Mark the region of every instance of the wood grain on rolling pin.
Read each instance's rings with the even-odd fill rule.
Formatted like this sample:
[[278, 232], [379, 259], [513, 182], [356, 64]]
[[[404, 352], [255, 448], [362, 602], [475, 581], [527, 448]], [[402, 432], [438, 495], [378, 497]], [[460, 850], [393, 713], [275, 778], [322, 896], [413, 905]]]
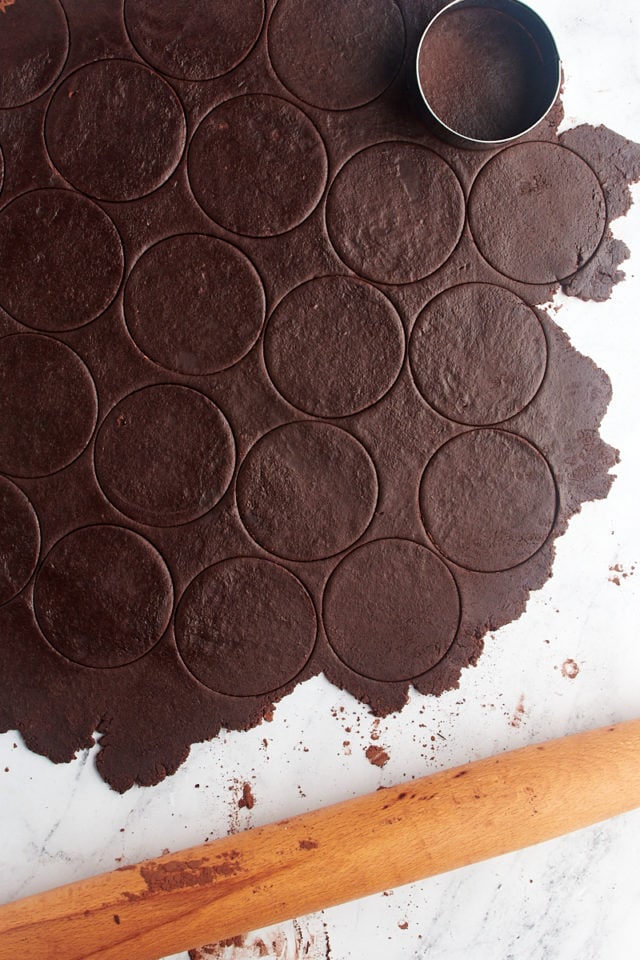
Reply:
[[413, 881], [552, 838], [640, 806], [640, 719], [510, 752], [204, 845], [69, 885], [0, 908], [0, 960], [14, 960], [38, 944], [38, 957], [66, 960], [150, 960], [204, 943], [226, 938], [305, 913]]

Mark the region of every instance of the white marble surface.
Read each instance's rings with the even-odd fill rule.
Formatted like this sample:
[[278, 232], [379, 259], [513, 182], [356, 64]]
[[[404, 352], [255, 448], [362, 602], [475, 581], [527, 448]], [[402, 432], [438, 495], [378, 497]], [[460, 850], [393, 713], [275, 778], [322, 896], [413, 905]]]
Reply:
[[[559, 542], [553, 579], [531, 599], [525, 617], [489, 638], [478, 667], [464, 672], [460, 689], [435, 700], [415, 696], [402, 715], [375, 722], [366, 709], [317, 678], [278, 706], [273, 722], [247, 734], [229, 734], [213, 743], [195, 746], [188, 761], [173, 778], [152, 789], [134, 789], [119, 797], [100, 781], [93, 768], [93, 751], [62, 767], [27, 752], [17, 734], [0, 739], [0, 902], [121, 865], [345, 798], [400, 780], [538, 740], [640, 715], [640, 513], [636, 505], [640, 480], [640, 448], [636, 418], [628, 413], [640, 405], [640, 192], [635, 192], [637, 206], [613, 230], [633, 248], [625, 279], [605, 305], [559, 300], [558, 322], [568, 331], [575, 345], [610, 373], [615, 395], [601, 433], [622, 451], [618, 477], [608, 500], [586, 505]], [[640, 937], [640, 811], [565, 838], [300, 920], [261, 935], [271, 957], [343, 960], [428, 960], [625, 960], [637, 956]], [[554, 31], [566, 65], [565, 125], [603, 122], [632, 139], [640, 140], [640, 9], [629, 1], [533, 0]], [[370, 765], [363, 755], [373, 732], [392, 758], [382, 771]], [[242, 947], [226, 947], [214, 955], [233, 960], [264, 954], [255, 936]], [[251, 812], [236, 806], [243, 781], [249, 781], [257, 801]], [[563, 675], [562, 664], [574, 659], [580, 673], [573, 679]], [[47, 957], [46, 945], [34, 944], [33, 957]], [[627, 575], [612, 583], [616, 564]]]

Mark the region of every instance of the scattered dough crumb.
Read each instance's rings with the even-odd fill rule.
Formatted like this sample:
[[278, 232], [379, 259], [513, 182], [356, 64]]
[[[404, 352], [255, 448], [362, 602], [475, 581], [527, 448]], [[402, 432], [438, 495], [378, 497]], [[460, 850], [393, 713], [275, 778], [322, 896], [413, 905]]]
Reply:
[[388, 753], [381, 747], [375, 744], [372, 744], [366, 749], [365, 754], [370, 763], [375, 766], [384, 767], [390, 758]]

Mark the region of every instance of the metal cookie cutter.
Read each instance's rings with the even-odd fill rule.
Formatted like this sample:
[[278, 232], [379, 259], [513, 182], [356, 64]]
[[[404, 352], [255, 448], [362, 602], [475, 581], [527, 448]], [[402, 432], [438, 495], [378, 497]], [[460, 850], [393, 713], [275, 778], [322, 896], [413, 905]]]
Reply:
[[430, 21], [421, 38], [416, 59], [417, 80], [428, 121], [440, 137], [457, 146], [479, 149], [487, 149], [517, 140], [538, 125], [549, 112], [559, 93], [562, 75], [560, 57], [553, 37], [547, 25], [535, 11], [519, 0], [453, 0]]

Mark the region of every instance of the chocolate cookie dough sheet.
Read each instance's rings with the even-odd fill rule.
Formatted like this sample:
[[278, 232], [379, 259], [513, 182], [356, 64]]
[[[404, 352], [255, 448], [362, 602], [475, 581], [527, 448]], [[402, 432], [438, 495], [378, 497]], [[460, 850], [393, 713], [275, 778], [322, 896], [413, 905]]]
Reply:
[[[611, 718], [631, 697], [633, 678], [587, 629], [586, 606], [611, 645], [624, 633], [635, 589], [628, 392], [634, 267], [618, 237], [637, 247], [633, 216], [610, 225], [629, 209], [629, 185], [640, 173], [638, 148], [602, 127], [559, 132], [561, 106], [523, 143], [487, 153], [454, 150], [425, 130], [410, 80], [416, 43], [434, 3], [254, 3], [221, 14], [208, 5], [174, 4], [42, 2], [38, 15], [18, 0], [0, 18], [4, 70], [0, 83], [0, 380], [0, 641], [3, 669], [0, 721], [34, 752], [64, 762], [100, 741], [69, 766], [41, 765], [11, 732], [3, 739], [8, 797], [22, 775], [60, 786], [78, 776], [105, 814], [103, 846], [128, 859], [157, 851], [145, 826], [134, 841], [119, 798], [96, 779], [92, 766], [136, 811], [144, 801], [171, 848], [343, 796], [348, 793], [570, 727], [573, 715]], [[570, 109], [570, 72], [566, 108], [571, 123], [609, 118], [596, 102]], [[52, 862], [30, 880], [39, 887], [65, 879]], [[561, 18], [558, 41], [571, 71], [570, 32]], [[561, 286], [566, 292], [559, 315], [544, 306]], [[404, 894], [393, 937], [414, 909]], [[15, 856], [40, 812], [9, 843]], [[89, 851], [72, 866], [86, 874], [96, 867]], [[160, 810], [168, 797], [177, 797], [173, 825]], [[604, 674], [620, 695], [602, 702]], [[617, 120], [618, 130], [638, 138], [640, 127]], [[202, 831], [207, 803], [217, 825]]]

